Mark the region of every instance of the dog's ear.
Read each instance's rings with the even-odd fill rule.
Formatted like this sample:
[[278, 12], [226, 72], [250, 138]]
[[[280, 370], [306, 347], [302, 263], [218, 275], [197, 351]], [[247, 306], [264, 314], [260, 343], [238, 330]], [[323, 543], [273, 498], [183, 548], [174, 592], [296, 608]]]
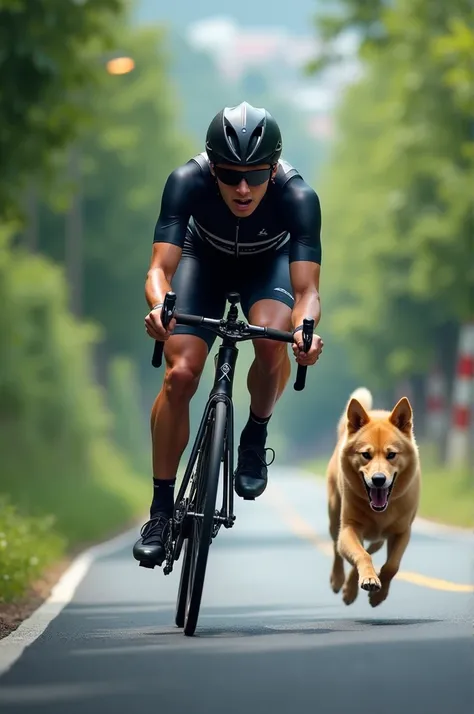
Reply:
[[412, 432], [413, 424], [413, 414], [411, 405], [407, 397], [402, 397], [394, 407], [388, 420], [393, 424], [403, 433], [409, 436]]
[[361, 404], [356, 398], [352, 398], [349, 403], [347, 409], [347, 429], [349, 434], [352, 434], [358, 431], [370, 421], [370, 417], [369, 416]]

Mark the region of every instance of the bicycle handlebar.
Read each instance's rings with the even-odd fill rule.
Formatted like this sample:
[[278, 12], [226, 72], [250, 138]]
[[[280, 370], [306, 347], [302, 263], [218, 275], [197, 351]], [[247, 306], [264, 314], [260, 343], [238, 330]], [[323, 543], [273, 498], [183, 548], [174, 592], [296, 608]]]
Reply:
[[[161, 310], [161, 320], [163, 327], [167, 328], [173, 317], [178, 324], [204, 327], [222, 337], [228, 337], [237, 342], [260, 337], [288, 343], [294, 343], [294, 333], [271, 328], [253, 325], [240, 321], [231, 321], [227, 319], [215, 319], [189, 314], [175, 312], [176, 294], [170, 291], [165, 296], [164, 303]], [[302, 334], [303, 342], [303, 348], [305, 352], [309, 351], [312, 342], [314, 325], [314, 318], [304, 318]], [[161, 367], [164, 341], [155, 341], [152, 363], [153, 367], [157, 368]], [[297, 376], [293, 387], [297, 391], [301, 391], [305, 386], [307, 366], [298, 365]]]

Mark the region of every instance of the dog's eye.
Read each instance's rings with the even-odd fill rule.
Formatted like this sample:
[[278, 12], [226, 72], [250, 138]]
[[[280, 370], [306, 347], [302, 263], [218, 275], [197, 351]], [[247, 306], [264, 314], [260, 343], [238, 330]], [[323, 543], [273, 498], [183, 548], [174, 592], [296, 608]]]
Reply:
[[370, 460], [372, 457], [370, 453], [368, 452], [362, 452], [361, 454], [365, 459]]
[[395, 453], [397, 452], [389, 452], [386, 457], [388, 459], [386, 460], [391, 460], [395, 458], [397, 454]]

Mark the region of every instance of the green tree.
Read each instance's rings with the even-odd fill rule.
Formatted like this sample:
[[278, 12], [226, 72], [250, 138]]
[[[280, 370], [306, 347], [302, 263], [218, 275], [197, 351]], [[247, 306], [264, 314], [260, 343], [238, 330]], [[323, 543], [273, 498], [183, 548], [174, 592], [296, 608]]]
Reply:
[[[3, 509], [0, 527], [8, 544], [8, 558], [3, 558], [0, 576], [0, 601], [22, 594], [33, 577], [66, 547], [101, 538], [129, 523], [143, 507], [144, 482], [136, 477], [124, 451], [131, 451], [132, 433], [122, 445], [112, 442], [122, 437], [127, 427], [123, 412], [134, 405], [124, 382], [131, 374], [123, 369], [124, 363], [116, 363], [111, 378], [115, 412], [123, 417], [119, 422], [107, 407], [104, 391], [97, 387], [94, 371], [94, 348], [100, 333], [98, 325], [75, 320], [67, 309], [68, 282], [63, 272], [64, 246], [63, 225], [50, 226], [51, 210], [42, 225], [45, 230], [56, 227], [40, 246], [49, 258], [29, 255], [11, 237], [22, 229], [18, 217], [25, 181], [34, 179], [57, 210], [65, 208], [76, 187], [65, 185], [63, 168], [70, 145], [81, 137], [86, 177], [93, 175], [92, 145], [97, 133], [104, 156], [121, 150], [121, 161], [113, 165], [118, 174], [126, 172], [126, 165], [138, 144], [125, 130], [130, 97], [122, 107], [119, 93], [106, 95], [107, 81], [114, 79], [103, 70], [108, 50], [119, 48], [120, 10], [123, 3], [113, 0], [6, 2], [0, 1], [0, 71], [1, 91], [0, 149], [2, 160], [0, 183], [0, 293], [5, 309], [1, 312], [0, 371], [0, 449], [2, 456], [0, 499]], [[173, 145], [173, 134], [166, 133], [164, 101], [160, 102], [161, 115], [149, 110], [149, 105], [141, 106], [147, 121]], [[107, 135], [108, 97], [116, 112], [123, 111], [121, 131]], [[119, 198], [103, 207], [111, 215], [123, 199], [121, 185], [113, 185]], [[132, 101], [138, 104], [150, 90], [137, 83]], [[134, 444], [133, 465], [142, 469], [141, 453]], [[134, 187], [128, 186], [127, 200], [139, 205], [143, 198], [131, 195]], [[163, 161], [172, 161], [163, 143]], [[95, 225], [97, 246], [103, 236]], [[126, 266], [127, 254], [120, 255], [121, 265]], [[93, 244], [86, 243], [93, 257], [96, 253]], [[92, 194], [99, 188], [88, 179]], [[111, 288], [121, 291], [120, 279]], [[59, 182], [53, 183], [53, 175], [60, 173]]]
[[334, 238], [326, 249], [326, 271], [331, 274], [330, 311], [336, 333], [344, 339], [358, 363], [359, 371], [377, 385], [416, 375], [422, 377], [435, 358], [443, 359], [447, 351], [451, 359], [456, 346], [454, 326], [471, 315], [470, 295], [474, 284], [472, 257], [472, 192], [470, 188], [473, 167], [472, 94], [468, 90], [473, 81], [472, 52], [474, 48], [472, 28], [473, 8], [464, 0], [449, 3], [399, 0], [389, 6], [355, 1], [344, 3], [348, 14], [324, 25], [327, 37], [334, 37], [357, 21], [363, 40], [360, 53], [364, 69], [364, 77], [347, 91], [338, 116], [339, 136], [332, 153], [328, 182], [323, 192], [327, 229]]
[[[81, 136], [79, 145], [81, 160], [82, 227], [84, 244], [84, 268], [83, 275], [84, 295], [83, 314], [101, 325], [106, 356], [118, 353], [137, 359], [148, 359], [150, 346], [143, 327], [143, 318], [146, 307], [143, 287], [151, 251], [154, 226], [159, 212], [162, 190], [168, 174], [177, 166], [192, 156], [194, 148], [186, 138], [180, 120], [180, 109], [167, 76], [167, 52], [166, 37], [161, 30], [153, 28], [122, 28], [115, 38], [125, 54], [134, 58], [135, 69], [127, 75], [109, 76], [104, 71], [101, 94], [94, 97], [95, 120], [89, 131]], [[65, 203], [62, 198], [57, 185], [43, 213], [40, 244], [42, 251], [58, 260], [64, 260], [63, 237]]]
[[113, 21], [122, 10], [123, 0], [84, 0], [80, 2], [68, 2], [61, 0], [0, 0], [0, 152], [1, 160], [0, 193], [0, 216], [11, 215], [19, 212], [19, 189], [23, 188], [26, 179], [37, 176], [54, 165], [55, 152], [64, 148], [75, 136], [79, 125], [90, 115], [82, 91], [87, 87], [93, 86], [99, 76], [98, 55], [113, 48]]
[[56, 531], [71, 544], [102, 536], [131, 519], [136, 510], [142, 485], [128, 466], [120, 446], [112, 446], [113, 418], [105, 404], [104, 395], [94, 383], [92, 376], [92, 346], [98, 335], [93, 326], [73, 321], [68, 313], [66, 284], [60, 268], [41, 257], [28, 255], [23, 249], [14, 249], [8, 232], [0, 230], [0, 298], [8, 308], [0, 312], [0, 327], [3, 337], [0, 343], [0, 448], [2, 455], [0, 496], [7, 494], [21, 510], [35, 516], [54, 515]]

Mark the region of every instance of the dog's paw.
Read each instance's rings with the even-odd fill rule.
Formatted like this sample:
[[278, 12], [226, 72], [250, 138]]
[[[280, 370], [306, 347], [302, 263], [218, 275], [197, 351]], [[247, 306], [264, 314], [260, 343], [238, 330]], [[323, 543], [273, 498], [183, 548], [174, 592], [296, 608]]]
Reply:
[[388, 594], [388, 589], [382, 588], [377, 591], [371, 591], [368, 596], [369, 602], [372, 607], [376, 607], [382, 603], [387, 598]]
[[330, 580], [330, 586], [334, 593], [339, 593], [344, 583], [345, 576], [343, 568], [334, 569], [331, 573]]
[[360, 588], [367, 591], [372, 592], [381, 590], [381, 581], [377, 576], [373, 577], [364, 577], [360, 578], [359, 583]]
[[356, 599], [358, 595], [358, 588], [357, 579], [352, 578], [348, 578], [345, 583], [343, 588], [342, 595], [343, 602], [347, 605], [352, 604]]

